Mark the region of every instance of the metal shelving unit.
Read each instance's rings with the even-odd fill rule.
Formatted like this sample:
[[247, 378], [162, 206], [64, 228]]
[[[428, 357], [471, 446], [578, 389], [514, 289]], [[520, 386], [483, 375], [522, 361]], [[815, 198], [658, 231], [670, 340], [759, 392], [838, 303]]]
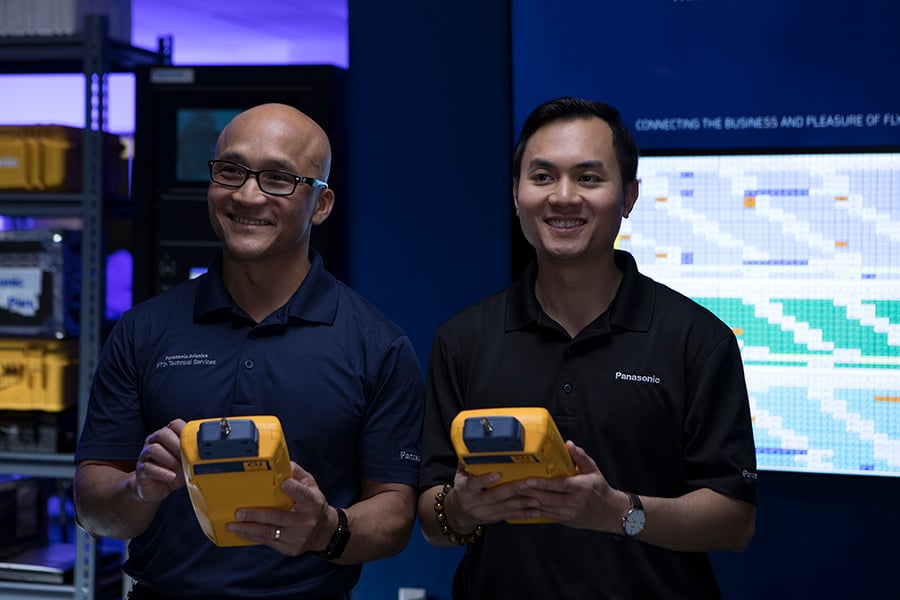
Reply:
[[[71, 194], [0, 193], [0, 216], [79, 217], [82, 223], [81, 244], [82, 273], [79, 340], [78, 419], [79, 428], [85, 417], [91, 381], [102, 343], [102, 325], [105, 306], [105, 265], [102, 246], [104, 228], [105, 172], [104, 132], [106, 127], [107, 74], [118, 72], [129, 72], [141, 65], [170, 64], [171, 41], [161, 39], [157, 51], [144, 50], [109, 38], [107, 17], [100, 15], [87, 16], [80, 36], [0, 38], [0, 74], [81, 73], [85, 78], [85, 123], [82, 142], [82, 184], [80, 192]], [[34, 584], [0, 581], [0, 600], [59, 599], [94, 600], [96, 588], [95, 567], [96, 540], [76, 527], [76, 567], [73, 585]], [[70, 479], [74, 476], [73, 454], [48, 455], [15, 453], [0, 453], [0, 474], [25, 474], [49, 478]]]

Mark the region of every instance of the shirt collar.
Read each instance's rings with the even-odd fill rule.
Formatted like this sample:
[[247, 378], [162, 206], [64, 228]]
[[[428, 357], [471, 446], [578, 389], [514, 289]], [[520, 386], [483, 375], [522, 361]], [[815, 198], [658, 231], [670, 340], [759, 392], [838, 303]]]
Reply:
[[[649, 327], [655, 300], [655, 292], [652, 280], [638, 272], [636, 263], [631, 254], [622, 250], [614, 250], [614, 259], [616, 264], [623, 273], [623, 279], [608, 312], [610, 325], [637, 331], [646, 331]], [[533, 324], [537, 324], [544, 314], [534, 292], [538, 269], [536, 259], [526, 267], [520, 280], [512, 285], [508, 297], [506, 319], [506, 330], [511, 331], [521, 329]]]
[[[332, 325], [336, 316], [338, 301], [338, 282], [325, 268], [321, 255], [313, 248], [309, 249], [311, 267], [302, 283], [287, 302], [284, 307], [266, 319], [265, 323], [309, 322]], [[224, 319], [233, 312], [244, 313], [235, 306], [224, 284], [222, 273], [222, 250], [218, 249], [209, 262], [207, 274], [200, 277], [194, 304], [194, 320], [198, 322]]]

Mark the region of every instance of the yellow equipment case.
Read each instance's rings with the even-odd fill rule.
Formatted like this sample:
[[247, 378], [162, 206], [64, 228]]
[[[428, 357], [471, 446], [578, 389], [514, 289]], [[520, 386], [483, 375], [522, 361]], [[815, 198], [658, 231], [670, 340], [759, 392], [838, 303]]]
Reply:
[[[77, 192], [81, 190], [82, 178], [82, 163], [81, 156], [83, 129], [59, 125], [0, 125], [0, 191], [51, 192]], [[124, 195], [128, 194], [128, 161], [124, 153], [124, 146], [117, 136], [103, 133], [107, 165], [106, 174], [107, 178], [105, 191]]]
[[[532, 477], [561, 477], [575, 475], [575, 468], [561, 435], [549, 412], [544, 407], [509, 407], [466, 410], [459, 413], [451, 422], [451, 437], [457, 456], [470, 474], [477, 475], [498, 471], [502, 477], [495, 485]], [[509, 521], [519, 523], [547, 523], [549, 519], [525, 519]]]
[[59, 412], [76, 404], [78, 389], [78, 341], [70, 339], [64, 340], [28, 338], [0, 338], [0, 410]]
[[249, 416], [193, 420], [188, 422], [183, 429], [180, 438], [184, 476], [194, 510], [201, 527], [208, 538], [218, 546], [241, 546], [258, 544], [227, 531], [224, 525], [235, 520], [235, 511], [242, 507], [269, 507], [287, 509], [292, 505], [292, 499], [280, 490], [281, 483], [291, 476], [290, 459], [279, 419], [273, 416]]

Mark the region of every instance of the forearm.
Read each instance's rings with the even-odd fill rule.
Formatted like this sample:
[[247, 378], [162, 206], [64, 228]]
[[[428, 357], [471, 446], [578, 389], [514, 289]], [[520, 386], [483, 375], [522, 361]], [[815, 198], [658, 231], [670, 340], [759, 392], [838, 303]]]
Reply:
[[700, 489], [678, 498], [641, 497], [647, 517], [645, 529], [636, 538], [642, 541], [660, 547], [683, 552], [742, 551], [748, 546], [755, 532], [755, 505], [706, 489]]
[[[409, 540], [415, 519], [415, 492], [411, 486], [396, 485], [376, 493], [346, 509], [350, 528], [352, 534], [343, 555], [334, 562], [342, 564], [356, 564], [385, 558], [396, 555], [405, 548]], [[318, 544], [324, 549], [336, 526], [327, 528], [327, 536]]]
[[152, 520], [158, 507], [158, 503], [142, 500], [135, 491], [135, 473], [126, 471], [109, 464], [85, 462], [77, 466], [74, 484], [74, 501], [77, 523], [92, 536], [128, 539], [137, 536], [145, 530]]

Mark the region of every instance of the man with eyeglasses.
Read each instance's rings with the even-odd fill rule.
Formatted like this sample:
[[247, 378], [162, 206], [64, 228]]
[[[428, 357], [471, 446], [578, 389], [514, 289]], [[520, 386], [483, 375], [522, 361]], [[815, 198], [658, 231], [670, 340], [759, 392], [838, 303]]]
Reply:
[[[205, 273], [133, 308], [116, 324], [100, 357], [81, 439], [76, 452], [75, 503], [78, 523], [93, 535], [130, 540], [124, 571], [137, 581], [129, 596], [135, 600], [233, 598], [310, 599], [345, 598], [360, 576], [362, 563], [399, 553], [407, 544], [414, 522], [423, 398], [422, 373], [407, 335], [369, 303], [326, 271], [321, 257], [309, 244], [311, 228], [327, 220], [336, 196], [327, 184], [332, 154], [326, 133], [307, 115], [282, 104], [265, 104], [240, 113], [221, 131], [209, 169], [208, 207], [211, 224], [223, 245]], [[227, 529], [253, 544], [219, 547], [206, 538], [195, 516], [184, 481], [179, 436], [189, 420], [273, 414], [280, 419], [291, 458], [292, 476], [280, 486], [294, 504], [287, 510], [248, 507], [239, 509]]]

